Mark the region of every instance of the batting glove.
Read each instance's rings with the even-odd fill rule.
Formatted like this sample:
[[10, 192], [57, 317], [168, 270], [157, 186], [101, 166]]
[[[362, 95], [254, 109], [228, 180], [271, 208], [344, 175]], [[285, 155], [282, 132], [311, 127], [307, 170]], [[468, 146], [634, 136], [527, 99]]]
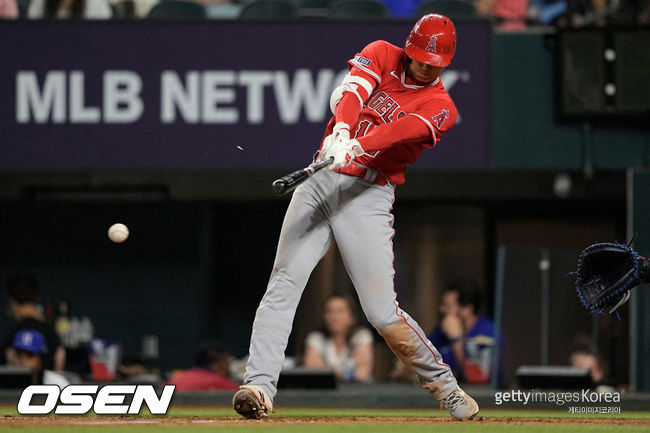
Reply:
[[351, 163], [354, 158], [364, 155], [365, 152], [357, 140], [350, 140], [336, 139], [332, 145], [328, 156], [334, 157], [334, 161], [328, 168], [331, 170], [335, 170], [345, 168]]
[[330, 155], [329, 155], [332, 145], [334, 141], [334, 135], [332, 134], [330, 135], [329, 135], [323, 140], [323, 144], [321, 149], [317, 158], [317, 161], [323, 161], [328, 159]]
[[332, 133], [324, 139], [322, 148], [319, 154], [318, 161], [323, 161], [328, 159], [331, 155], [330, 151], [332, 147], [336, 140], [342, 140], [349, 141], [350, 138], [349, 125], [343, 122], [339, 122], [334, 125]]
[[332, 134], [336, 140], [340, 138], [345, 140], [349, 140], [350, 138], [350, 126], [346, 123], [342, 122], [338, 122], [334, 125]]

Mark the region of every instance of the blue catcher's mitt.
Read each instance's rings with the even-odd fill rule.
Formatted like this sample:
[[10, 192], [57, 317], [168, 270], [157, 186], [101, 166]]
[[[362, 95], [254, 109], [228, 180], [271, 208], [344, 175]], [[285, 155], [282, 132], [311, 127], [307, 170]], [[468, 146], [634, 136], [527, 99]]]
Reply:
[[601, 313], [605, 312], [612, 313], [629, 299], [631, 289], [641, 284], [650, 282], [650, 261], [633, 250], [627, 245], [616, 243], [598, 243], [588, 247], [581, 252], [578, 260], [575, 285], [578, 296], [583, 305], [591, 312]]

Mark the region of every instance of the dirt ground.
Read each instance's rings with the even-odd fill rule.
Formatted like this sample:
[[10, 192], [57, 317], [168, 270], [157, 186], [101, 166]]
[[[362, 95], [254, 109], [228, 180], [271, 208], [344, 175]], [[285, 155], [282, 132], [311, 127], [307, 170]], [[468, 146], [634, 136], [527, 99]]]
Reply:
[[[117, 424], [136, 425], [144, 424], [153, 425], [182, 425], [205, 424], [218, 426], [239, 425], [308, 425], [351, 424], [402, 424], [406, 423], [421, 424], [437, 424], [458, 423], [451, 418], [425, 417], [279, 417], [272, 417], [262, 421], [244, 419], [237, 417], [221, 417], [217, 418], [203, 417], [154, 417], [108, 416], [5, 416], [0, 419], [0, 429], [4, 426], [45, 426], [84, 425], [113, 425]], [[610, 425], [614, 426], [623, 425], [650, 426], [650, 419], [619, 419], [597, 418], [582, 419], [566, 418], [518, 418], [514, 417], [502, 418], [491, 417], [487, 418], [479, 417], [471, 423], [518, 425], [546, 425], [550, 424], [567, 425]]]

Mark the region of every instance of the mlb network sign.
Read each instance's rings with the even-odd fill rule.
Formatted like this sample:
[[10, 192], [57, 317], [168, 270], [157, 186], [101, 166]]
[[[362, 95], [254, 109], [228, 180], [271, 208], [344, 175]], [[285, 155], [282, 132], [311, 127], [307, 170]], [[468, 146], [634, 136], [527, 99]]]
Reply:
[[[164, 125], [179, 122], [191, 124], [236, 124], [240, 123], [259, 124], [265, 121], [265, 93], [271, 93], [280, 119], [283, 124], [297, 124], [303, 111], [308, 122], [323, 122], [329, 114], [329, 98], [334, 87], [341, 81], [347, 70], [336, 72], [330, 68], [313, 72], [307, 69], [298, 69], [293, 76], [286, 71], [235, 71], [229, 70], [191, 71], [180, 75], [175, 71], [162, 71], [160, 78], [160, 120]], [[88, 104], [86, 77], [85, 71], [47, 71], [40, 83], [36, 71], [18, 71], [15, 78], [16, 86], [16, 122], [20, 124], [36, 123], [107, 124], [122, 124], [138, 122], [145, 112], [145, 100], [142, 95], [144, 79], [138, 72], [126, 70], [109, 70], [100, 72], [101, 86], [94, 92], [101, 96], [102, 102], [96, 105]], [[239, 98], [246, 106], [240, 110], [236, 105]]]
[[[154, 22], [76, 22], [63, 25], [42, 21], [0, 22], [0, 51], [4, 55], [0, 72], [0, 168], [168, 168], [251, 169], [305, 166], [319, 147], [327, 123], [332, 115], [329, 102], [331, 94], [347, 72], [348, 61], [358, 55], [365, 45], [380, 38], [401, 47], [413, 24], [400, 21], [382, 21], [380, 25], [325, 21], [288, 23], [234, 22], [170, 23], [163, 26]], [[489, 162], [490, 93], [489, 89], [490, 23], [477, 20], [455, 23], [460, 39], [454, 60], [440, 77], [460, 112], [459, 121], [433, 152], [425, 152], [416, 164], [421, 167], [486, 167]]]
[[[53, 413], [60, 415], [79, 415], [86, 414], [92, 410], [97, 414], [104, 415], [121, 415], [128, 414], [135, 415], [139, 414], [143, 404], [147, 406], [151, 414], [158, 415], [166, 414], [175, 389], [175, 385], [165, 385], [159, 397], [152, 385], [105, 385], [100, 390], [99, 385], [69, 385], [62, 389], [55, 385], [31, 385], [24, 390], [17, 405], [17, 411], [22, 415], [41, 415]], [[35, 396], [45, 397], [45, 403], [39, 404], [33, 402]], [[126, 396], [132, 396], [130, 404], [125, 404]]]
[[[189, 71], [182, 76], [175, 71], [162, 71], [160, 78], [160, 120], [164, 125], [179, 122], [191, 124], [237, 124], [241, 122], [249, 124], [262, 124], [265, 120], [266, 93], [270, 93], [277, 109], [278, 117], [283, 124], [291, 125], [298, 123], [303, 112], [308, 122], [324, 122], [330, 114], [329, 101], [333, 88], [341, 82], [347, 70], [337, 72], [331, 69], [323, 69], [313, 72], [307, 69], [298, 69], [292, 76], [286, 71]], [[133, 123], [140, 120], [145, 109], [145, 102], [142, 96], [143, 78], [136, 71], [108, 71], [101, 72], [102, 84], [98, 94], [102, 94], [102, 102], [95, 106], [87, 104], [86, 74], [82, 71], [48, 71], [40, 83], [36, 71], [18, 71], [16, 75], [16, 122], [20, 124], [43, 124], [52, 123], [91, 124], [95, 123], [118, 124]], [[450, 92], [458, 81], [469, 81], [470, 76], [468, 71], [447, 70], [440, 76], [446, 88]], [[245, 102], [245, 107], [241, 109], [235, 106], [238, 99]]]

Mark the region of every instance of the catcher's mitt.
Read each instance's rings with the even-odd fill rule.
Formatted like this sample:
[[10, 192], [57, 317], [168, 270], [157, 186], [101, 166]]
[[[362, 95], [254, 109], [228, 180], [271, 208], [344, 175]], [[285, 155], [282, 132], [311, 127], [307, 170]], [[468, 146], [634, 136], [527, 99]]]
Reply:
[[641, 284], [650, 282], [650, 261], [633, 250], [627, 245], [616, 243], [597, 243], [588, 247], [581, 252], [578, 260], [575, 285], [578, 296], [583, 305], [591, 312], [601, 313], [605, 312], [612, 313], [629, 299], [631, 289]]

